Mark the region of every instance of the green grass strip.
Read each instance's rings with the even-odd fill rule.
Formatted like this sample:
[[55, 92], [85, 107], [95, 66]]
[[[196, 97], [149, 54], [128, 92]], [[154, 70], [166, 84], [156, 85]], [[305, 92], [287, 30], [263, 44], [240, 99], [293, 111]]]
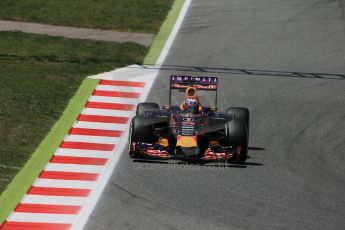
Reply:
[[152, 46], [149, 51], [148, 55], [145, 58], [143, 63], [146, 64], [155, 64], [159, 57], [161, 52], [162, 51], [167, 40], [170, 35], [178, 17], [181, 9], [182, 9], [184, 2], [184, 0], [175, 0], [171, 10], [168, 15], [166, 19], [162, 25], [159, 32], [154, 41]]
[[92, 92], [100, 80], [89, 79], [85, 79], [74, 96], [70, 101], [66, 109], [60, 119], [55, 124], [51, 130], [41, 143], [39, 146], [25, 165], [8, 186], [6, 190], [2, 194], [0, 198], [0, 224], [4, 221], [20, 201], [32, 184], [54, 153], [65, 136], [66, 135], [80, 113]]
[[72, 0], [0, 0], [0, 18], [4, 20], [10, 20], [32, 22], [64, 26], [71, 26], [91, 28], [133, 32], [140, 32], [157, 33], [161, 24], [170, 10], [174, 0]]

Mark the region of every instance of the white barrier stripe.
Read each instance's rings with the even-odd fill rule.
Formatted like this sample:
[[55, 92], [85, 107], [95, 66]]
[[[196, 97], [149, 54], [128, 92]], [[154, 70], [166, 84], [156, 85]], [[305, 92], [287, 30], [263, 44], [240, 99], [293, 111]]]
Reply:
[[113, 130], [123, 131], [126, 130], [127, 124], [118, 124], [108, 123], [90, 122], [77, 122], [72, 126], [75, 128], [83, 128], [96, 129]]
[[45, 168], [44, 170], [47, 171], [69, 172], [91, 173], [99, 173], [103, 171], [104, 167], [104, 166], [87, 165], [71, 164], [62, 164], [52, 163], [48, 163]]
[[131, 92], [140, 93], [144, 92], [144, 90], [145, 88], [132, 87], [118, 86], [101, 85], [98, 85], [96, 88], [96, 90], [112, 91], [121, 92]]
[[88, 108], [84, 108], [81, 113], [81, 114], [92, 115], [110, 116], [128, 117], [131, 117], [134, 113], [133, 111], [115, 110], [100, 109]]
[[95, 96], [91, 96], [88, 101], [93, 102], [97, 102], [112, 103], [129, 104], [137, 104], [139, 101], [139, 99], [125, 98], [117, 97], [113, 97]]
[[23, 222], [27, 222], [36, 223], [34, 222], [41, 223], [54, 223], [71, 224], [73, 223], [77, 216], [77, 215], [56, 214], [33, 213], [29, 213], [13, 212], [7, 220], [10, 222], [10, 221]]
[[55, 153], [54, 155], [57, 156], [62, 156], [81, 157], [85, 157], [102, 158], [110, 158], [113, 153], [112, 151], [101, 151], [87, 150], [71, 149], [59, 148]]
[[96, 183], [97, 182], [89, 181], [84, 181], [68, 180], [64, 180], [44, 179], [36, 179], [36, 180], [33, 185], [33, 186], [40, 187], [44, 187], [63, 188], [67, 188], [86, 189], [92, 189], [95, 187]]
[[63, 140], [66, 141], [83, 142], [93, 143], [108, 144], [116, 144], [118, 143], [120, 139], [116, 137], [110, 137], [96, 136], [78, 135], [69, 135]]
[[69, 205], [82, 206], [87, 200], [87, 198], [81, 197], [74, 197], [60, 196], [56, 196], [36, 195], [31, 195], [27, 194], [21, 202], [21, 203], [40, 204], [62, 205]]

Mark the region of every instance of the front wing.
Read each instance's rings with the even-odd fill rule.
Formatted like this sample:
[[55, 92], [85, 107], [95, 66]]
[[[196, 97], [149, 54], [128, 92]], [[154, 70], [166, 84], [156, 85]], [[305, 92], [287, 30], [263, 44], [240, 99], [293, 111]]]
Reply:
[[[174, 149], [169, 149], [165, 147], [160, 144], [152, 143], [137, 142], [132, 144], [132, 151], [134, 151], [136, 156], [138, 156], [159, 159], [191, 159], [191, 157], [184, 156], [180, 154], [178, 156]], [[205, 152], [200, 154], [192, 158], [208, 161], [220, 161], [231, 160], [235, 158], [237, 154], [240, 154], [241, 150], [240, 146], [235, 147], [231, 146], [218, 146], [212, 147], [207, 148]]]

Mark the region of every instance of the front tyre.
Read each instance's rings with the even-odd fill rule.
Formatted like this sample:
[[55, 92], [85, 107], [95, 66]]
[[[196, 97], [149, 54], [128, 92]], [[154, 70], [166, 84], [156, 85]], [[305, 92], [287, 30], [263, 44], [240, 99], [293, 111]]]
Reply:
[[150, 111], [158, 111], [159, 109], [159, 105], [155, 103], [145, 102], [141, 103], [140, 102], [137, 106], [136, 112], [136, 116], [140, 117], [144, 117], [145, 116], [145, 112]]
[[226, 109], [226, 113], [231, 114], [235, 116], [235, 120], [244, 122], [246, 124], [248, 132], [248, 135], [249, 137], [250, 113], [248, 109], [249, 108], [239, 107], [231, 107]]
[[149, 119], [135, 116], [136, 117], [133, 117], [130, 124], [129, 139], [129, 149], [128, 147], [130, 157], [133, 158], [137, 157], [137, 154], [134, 147], [133, 143], [140, 142], [150, 143], [154, 141], [153, 138], [153, 132], [152, 125]]
[[236, 153], [235, 154], [234, 159], [229, 160], [229, 163], [234, 163], [241, 164], [245, 162], [247, 158], [248, 148], [248, 131], [247, 126], [244, 122], [237, 120], [231, 120], [233, 121], [228, 121], [225, 126], [226, 134], [226, 143], [227, 145], [237, 149]]

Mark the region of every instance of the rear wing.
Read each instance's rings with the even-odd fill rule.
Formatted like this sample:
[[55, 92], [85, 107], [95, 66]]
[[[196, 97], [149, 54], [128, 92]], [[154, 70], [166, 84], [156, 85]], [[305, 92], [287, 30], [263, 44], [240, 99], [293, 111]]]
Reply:
[[178, 91], [183, 90], [191, 86], [195, 87], [199, 90], [205, 91], [203, 92], [209, 91], [209, 93], [214, 94], [214, 102], [213, 102], [216, 107], [217, 103], [217, 96], [218, 82], [218, 78], [216, 77], [204, 77], [206, 76], [200, 77], [185, 76], [177, 75], [172, 75], [170, 78], [169, 102], [169, 105], [171, 105], [172, 99], [172, 91], [177, 89]]
[[185, 89], [190, 86], [195, 86], [197, 89], [202, 90], [211, 90], [216, 91], [218, 87], [218, 78], [216, 77], [196, 77], [188, 76], [172, 75], [170, 78], [170, 88], [173, 89]]

